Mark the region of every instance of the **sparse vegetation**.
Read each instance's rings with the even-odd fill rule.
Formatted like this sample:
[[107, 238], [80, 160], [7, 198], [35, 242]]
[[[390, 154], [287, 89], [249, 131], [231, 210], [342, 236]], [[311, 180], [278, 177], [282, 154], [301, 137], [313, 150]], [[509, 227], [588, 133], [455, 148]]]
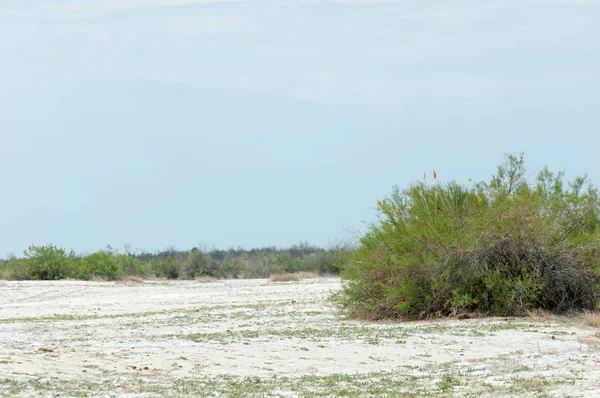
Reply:
[[433, 184], [417, 183], [402, 191], [396, 189], [390, 197], [378, 203], [380, 219], [362, 238], [360, 248], [343, 267], [342, 275], [346, 280], [343, 290], [335, 299], [349, 315], [366, 318], [420, 318], [469, 312], [487, 315], [524, 315], [529, 310], [538, 309], [558, 313], [596, 309], [600, 298], [600, 243], [599, 192], [582, 176], [569, 183], [564, 183], [564, 173], [553, 173], [544, 167], [533, 184], [527, 180], [523, 156], [509, 155], [489, 182], [479, 182], [468, 188], [453, 182], [443, 184], [434, 179]]
[[[560, 321], [498, 318], [484, 320], [363, 323], [340, 318], [333, 307], [324, 301], [331, 290], [340, 287], [338, 279], [322, 278], [314, 281], [290, 282], [285, 289], [265, 281], [222, 282], [205, 285], [176, 281], [155, 281], [138, 285], [123, 283], [104, 285], [73, 282], [35, 283], [4, 283], [18, 287], [14, 290], [0, 289], [1, 299], [18, 303], [0, 319], [1, 329], [13, 334], [0, 358], [0, 395], [39, 396], [93, 396], [150, 394], [165, 396], [407, 396], [558, 395], [585, 390], [592, 386], [598, 342], [597, 329], [565, 324]], [[40, 362], [54, 365], [58, 373], [36, 366]], [[97, 297], [102, 297], [106, 304], [98, 308]]]
[[[454, 183], [419, 183], [379, 203], [380, 221], [362, 238], [359, 249], [341, 247], [328, 250], [302, 244], [287, 249], [217, 250], [164, 251], [157, 253], [120, 253], [110, 248], [82, 256], [51, 245], [30, 247], [22, 257], [0, 261], [0, 275], [14, 279], [43, 279], [126, 280], [122, 283], [94, 285], [66, 282], [74, 296], [66, 302], [59, 293], [20, 292], [22, 298], [34, 300], [38, 312], [14, 311], [0, 321], [8, 329], [42, 336], [35, 348], [15, 340], [8, 355], [0, 358], [0, 367], [18, 369], [0, 381], [0, 394], [89, 396], [108, 392], [122, 394], [206, 395], [399, 396], [453, 396], [553, 394], [567, 388], [574, 391], [584, 385], [599, 342], [600, 255], [598, 192], [581, 177], [566, 185], [562, 175], [543, 170], [533, 185], [526, 180], [522, 157], [509, 156], [491, 181], [466, 188]], [[461, 315], [451, 322], [367, 323], [340, 318], [333, 307], [324, 301], [337, 279], [302, 280], [336, 272], [340, 264], [346, 281], [335, 299], [350, 315], [366, 318], [416, 318]], [[19, 371], [38, 358], [59, 361], [66, 351], [85, 359], [74, 372], [96, 376], [93, 382], [71, 375], [66, 379], [40, 374], [30, 377]], [[92, 301], [79, 313], [71, 304], [81, 293], [83, 284], [108, 294], [125, 289], [136, 289], [126, 300], [108, 300], [105, 308]], [[109, 347], [116, 353], [109, 358], [90, 354], [114, 341], [114, 333], [98, 334], [100, 341], [91, 345], [89, 336], [104, 328], [119, 330], [119, 342]], [[325, 362], [346, 370], [350, 360], [353, 373], [310, 374]], [[252, 377], [227, 365], [249, 352], [246, 364], [256, 371]], [[500, 318], [484, 321], [469, 319], [471, 313], [491, 315], [530, 315], [530, 319]], [[127, 312], [121, 307], [128, 300], [151, 296], [154, 288], [162, 299], [156, 302], [136, 301]], [[215, 282], [204, 285], [185, 282], [141, 281], [148, 277]], [[60, 311], [39, 311], [37, 300], [52, 300]], [[257, 278], [269, 277], [270, 281], [216, 282], [223, 278]], [[165, 347], [163, 361], [151, 361], [157, 347]], [[216, 378], [197, 374], [216, 374], [215, 368], [234, 372]], [[2, 283], [6, 285], [37, 287], [40, 283]], [[578, 316], [566, 318], [555, 315], [583, 310]], [[337, 354], [354, 349], [353, 355], [339, 358]], [[511, 345], [497, 345], [496, 341], [512, 341]], [[287, 282], [285, 289], [270, 282]], [[181, 295], [164, 294], [167, 288]], [[14, 362], [14, 350], [21, 360]]]
[[56, 280], [68, 278], [87, 280], [118, 280], [128, 277], [147, 278], [186, 279], [204, 281], [228, 278], [266, 278], [272, 275], [281, 275], [282, 279], [294, 274], [293, 278], [306, 278], [313, 275], [338, 273], [338, 265], [346, 259], [352, 251], [351, 247], [342, 246], [329, 249], [318, 248], [304, 243], [285, 249], [267, 248], [246, 250], [240, 249], [202, 251], [197, 248], [187, 251], [177, 251], [173, 248], [157, 253], [121, 253], [109, 247], [88, 255], [77, 255], [72, 251], [68, 252], [51, 244], [44, 246], [30, 246], [21, 258], [14, 257], [0, 262], [0, 277], [16, 280]]

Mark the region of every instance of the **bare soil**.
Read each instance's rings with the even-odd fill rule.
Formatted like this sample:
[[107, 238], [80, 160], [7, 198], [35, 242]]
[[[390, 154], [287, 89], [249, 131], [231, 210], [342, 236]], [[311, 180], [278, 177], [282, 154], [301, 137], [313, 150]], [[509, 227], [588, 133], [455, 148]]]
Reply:
[[394, 323], [374, 323], [344, 319], [326, 299], [341, 286], [338, 278], [319, 278], [291, 282], [274, 282], [267, 280], [238, 280], [203, 283], [195, 281], [92, 282], [70, 281], [44, 282], [0, 282], [0, 396], [405, 396], [551, 396], [600, 397], [600, 329], [564, 318], [535, 320], [527, 318], [450, 319], [426, 322]]

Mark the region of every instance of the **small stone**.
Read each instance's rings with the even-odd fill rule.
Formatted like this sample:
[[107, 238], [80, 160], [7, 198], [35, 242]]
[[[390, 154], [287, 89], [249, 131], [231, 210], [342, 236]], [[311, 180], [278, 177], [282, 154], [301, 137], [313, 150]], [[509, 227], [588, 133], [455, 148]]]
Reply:
[[301, 350], [305, 351], [309, 351], [310, 350], [306, 347], [300, 347]]

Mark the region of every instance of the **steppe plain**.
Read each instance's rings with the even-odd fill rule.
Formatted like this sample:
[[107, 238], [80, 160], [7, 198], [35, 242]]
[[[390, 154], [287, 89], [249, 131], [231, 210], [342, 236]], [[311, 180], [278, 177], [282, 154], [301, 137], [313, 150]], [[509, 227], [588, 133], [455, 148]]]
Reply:
[[414, 322], [371, 322], [346, 319], [327, 298], [341, 287], [339, 278], [318, 278], [294, 282], [274, 282], [265, 279], [216, 281], [205, 283], [194, 281], [130, 281], [126, 282], [38, 281], [0, 281], [0, 396], [111, 396], [134, 397], [174, 396], [461, 396], [547, 396], [600, 397], [600, 328], [573, 319], [556, 317], [522, 318], [448, 319]]

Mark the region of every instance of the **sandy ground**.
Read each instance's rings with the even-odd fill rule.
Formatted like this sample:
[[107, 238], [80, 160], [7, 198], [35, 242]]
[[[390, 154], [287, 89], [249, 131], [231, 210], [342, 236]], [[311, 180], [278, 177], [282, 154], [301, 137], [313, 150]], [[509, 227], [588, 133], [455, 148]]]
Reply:
[[0, 396], [387, 396], [600, 396], [600, 330], [563, 320], [502, 319], [456, 320], [408, 323], [369, 323], [343, 319], [326, 299], [341, 286], [338, 278], [324, 278], [297, 282], [275, 283], [265, 280], [242, 280], [205, 283], [175, 281], [112, 283], [70, 281], [48, 282], [0, 282]]

